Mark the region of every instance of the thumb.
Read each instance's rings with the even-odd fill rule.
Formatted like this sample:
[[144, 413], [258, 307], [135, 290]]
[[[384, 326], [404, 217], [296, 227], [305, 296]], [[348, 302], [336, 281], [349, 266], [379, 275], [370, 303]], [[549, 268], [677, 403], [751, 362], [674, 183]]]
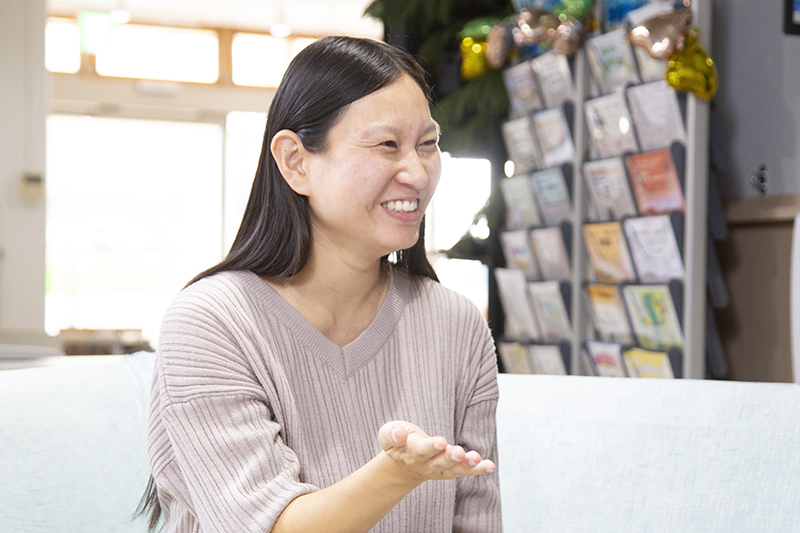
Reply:
[[401, 447], [406, 444], [409, 432], [407, 428], [399, 421], [394, 421], [384, 424], [379, 431], [379, 441], [384, 451], [394, 447]]

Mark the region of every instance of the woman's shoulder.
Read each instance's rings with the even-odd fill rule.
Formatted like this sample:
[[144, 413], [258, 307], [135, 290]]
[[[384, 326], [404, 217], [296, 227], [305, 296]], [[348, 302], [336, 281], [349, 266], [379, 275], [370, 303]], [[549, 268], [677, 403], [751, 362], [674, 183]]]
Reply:
[[483, 320], [483, 316], [475, 303], [464, 295], [445, 286], [440, 282], [427, 277], [408, 273], [404, 273], [408, 280], [409, 290], [409, 305], [428, 308], [432, 313], [463, 317], [472, 320]]
[[259, 282], [263, 283], [257, 275], [248, 271], [227, 271], [214, 274], [199, 280], [182, 289], [169, 306], [167, 313], [176, 312], [180, 313], [188, 310], [203, 311], [207, 313], [224, 314], [233, 309], [241, 310], [246, 309], [252, 305], [252, 293], [258, 286]]

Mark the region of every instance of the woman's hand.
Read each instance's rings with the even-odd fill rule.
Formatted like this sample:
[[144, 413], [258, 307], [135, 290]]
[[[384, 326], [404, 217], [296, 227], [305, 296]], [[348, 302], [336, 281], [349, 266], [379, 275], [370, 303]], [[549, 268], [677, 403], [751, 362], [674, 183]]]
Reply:
[[495, 464], [489, 460], [483, 460], [477, 451], [466, 451], [460, 446], [449, 445], [443, 436], [431, 437], [415, 425], [404, 421], [392, 421], [383, 425], [379, 431], [379, 441], [385, 454], [392, 459], [400, 475], [409, 481], [417, 484], [434, 479], [452, 479], [460, 477], [490, 473], [495, 470]]

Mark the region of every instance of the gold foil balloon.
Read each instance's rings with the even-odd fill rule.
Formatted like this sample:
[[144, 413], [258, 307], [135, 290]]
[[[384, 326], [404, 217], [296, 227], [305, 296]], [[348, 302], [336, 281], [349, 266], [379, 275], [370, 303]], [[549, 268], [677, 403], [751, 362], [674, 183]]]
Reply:
[[519, 46], [531, 45], [552, 42], [555, 37], [556, 29], [559, 23], [558, 18], [551, 13], [540, 9], [531, 8], [522, 10], [517, 17], [517, 27], [512, 30], [514, 42]]
[[510, 29], [506, 23], [501, 21], [493, 25], [486, 39], [486, 50], [485, 54], [488, 62], [493, 68], [498, 69], [502, 68], [509, 56], [511, 52], [513, 42], [512, 41]]
[[715, 64], [706, 51], [699, 43], [699, 30], [690, 27], [686, 34], [686, 42], [683, 49], [675, 53], [669, 60], [666, 73], [666, 79], [670, 86], [678, 90], [689, 91], [706, 100], [710, 100], [717, 91], [718, 83], [718, 74]]
[[482, 76], [488, 71], [489, 67], [486, 56], [486, 42], [477, 40], [470, 37], [466, 37], [462, 40], [460, 48], [462, 57], [461, 72], [462, 78], [466, 80], [473, 79]]
[[631, 30], [628, 36], [629, 42], [646, 50], [653, 59], [665, 60], [671, 57], [676, 51], [681, 49], [684, 45], [686, 28], [691, 22], [692, 13], [690, 8], [682, 8], [682, 9], [649, 18]]

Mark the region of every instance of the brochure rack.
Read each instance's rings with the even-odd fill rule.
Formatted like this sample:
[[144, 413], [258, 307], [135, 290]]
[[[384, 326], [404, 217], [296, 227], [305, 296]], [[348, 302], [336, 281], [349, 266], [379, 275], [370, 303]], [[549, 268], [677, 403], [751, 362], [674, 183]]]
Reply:
[[[525, 116], [531, 125], [523, 130], [541, 142], [520, 155], [524, 175], [561, 168], [561, 183], [555, 173], [544, 180], [554, 202], [543, 205], [531, 183], [537, 203], [538, 225], [526, 228], [529, 236], [547, 226], [541, 215], [556, 206], [557, 217], [567, 216], [559, 202], [567, 189], [572, 207], [560, 230], [570, 263], [560, 268], [562, 282], [570, 330], [566, 371], [575, 374], [588, 371], [601, 375], [616, 375], [624, 364], [629, 375], [657, 375], [704, 379], [707, 371], [726, 367], [714, 325], [712, 305], [727, 300], [713, 248], [708, 238], [709, 103], [688, 93], [682, 110], [673, 90], [644, 70], [639, 54], [623, 45], [624, 61], [607, 61], [611, 65], [639, 65], [639, 74], [629, 69], [603, 73], [604, 60], [596, 50], [608, 51], [610, 43], [625, 33], [618, 28], [597, 36], [603, 46], [590, 42], [576, 53], [572, 64], [573, 100], [545, 110], [546, 98], [539, 98]], [[598, 344], [591, 345], [606, 357], [599, 359], [603, 372], [589, 353], [587, 342], [619, 341], [598, 334], [586, 286], [598, 282], [613, 283], [625, 308], [633, 343], [623, 342], [619, 353]], [[710, 38], [710, 2], [693, 2], [694, 25], [699, 27], [706, 47]], [[542, 322], [530, 317], [539, 338], [503, 339], [503, 344], [543, 342]], [[541, 263], [526, 269], [528, 284], [547, 280]], [[531, 61], [530, 69], [536, 72], [546, 60]], [[632, 319], [629, 306], [645, 305]], [[529, 290], [524, 296], [536, 315]], [[520, 220], [523, 215], [511, 212], [508, 220]], [[659, 356], [641, 350], [663, 350]], [[535, 249], [527, 257], [539, 257]]]

